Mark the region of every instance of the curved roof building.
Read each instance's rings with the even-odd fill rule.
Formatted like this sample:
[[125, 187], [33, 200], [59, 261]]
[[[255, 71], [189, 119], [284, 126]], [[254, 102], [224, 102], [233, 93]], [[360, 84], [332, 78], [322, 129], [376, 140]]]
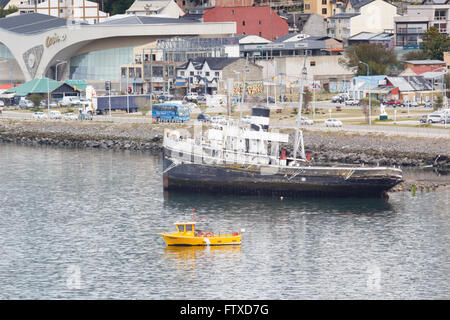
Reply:
[[3, 82], [15, 79], [25, 81], [44, 76], [61, 79], [64, 72], [78, 72], [80, 67], [85, 69], [84, 73], [89, 79], [104, 80], [114, 80], [110, 77], [119, 77], [118, 71], [121, 64], [128, 63], [132, 58], [132, 51], [134, 47], [150, 43], [158, 39], [179, 36], [221, 37], [236, 34], [236, 26], [234, 22], [222, 22], [206, 23], [192, 20], [130, 15], [96, 24], [81, 23], [73, 20], [60, 18], [36, 13], [28, 13], [0, 19], [0, 73], [3, 77]]

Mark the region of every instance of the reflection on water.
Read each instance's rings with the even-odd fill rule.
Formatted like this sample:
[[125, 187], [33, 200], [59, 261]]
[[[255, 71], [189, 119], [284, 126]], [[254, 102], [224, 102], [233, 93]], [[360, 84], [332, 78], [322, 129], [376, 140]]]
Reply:
[[[395, 193], [388, 199], [332, 198], [290, 199], [204, 195], [172, 192], [163, 197], [161, 158], [146, 154], [91, 150], [68, 150], [48, 148], [34, 148], [0, 144], [0, 255], [0, 297], [24, 299], [373, 299], [450, 299], [449, 273], [450, 206], [448, 189], [435, 192]], [[198, 222], [201, 229], [219, 233], [245, 228], [241, 246], [207, 247], [168, 247], [157, 233], [173, 230], [175, 221], [192, 218], [193, 207], [197, 217], [208, 217]]]
[[204, 261], [214, 261], [226, 259], [230, 261], [238, 261], [241, 254], [241, 247], [239, 246], [167, 246], [164, 253], [164, 257], [168, 263], [173, 264], [178, 271], [194, 271], [198, 264], [202, 266]]

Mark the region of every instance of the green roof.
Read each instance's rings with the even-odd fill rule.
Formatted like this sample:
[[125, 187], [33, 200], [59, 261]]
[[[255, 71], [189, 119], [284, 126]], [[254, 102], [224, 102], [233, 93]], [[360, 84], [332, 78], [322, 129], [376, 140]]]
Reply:
[[66, 80], [65, 83], [66, 83], [73, 87], [76, 87], [76, 90], [79, 91], [86, 91], [87, 84], [86, 80]]
[[4, 93], [15, 93], [16, 96], [26, 96], [30, 94], [44, 94], [48, 92], [52, 92], [59, 87], [65, 83], [63, 82], [55, 81], [55, 80], [44, 77], [42, 78], [38, 78], [34, 79], [16, 87], [12, 88]]

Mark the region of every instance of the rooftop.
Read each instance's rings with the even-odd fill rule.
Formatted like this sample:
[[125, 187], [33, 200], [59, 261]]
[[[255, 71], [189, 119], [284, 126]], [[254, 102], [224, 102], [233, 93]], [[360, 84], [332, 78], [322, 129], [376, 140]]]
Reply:
[[360, 13], [339, 13], [329, 17], [329, 19], [343, 19], [350, 18], [360, 15]]
[[10, 89], [5, 92], [8, 93], [15, 93], [16, 96], [27, 96], [28, 94], [52, 92], [56, 89], [65, 84], [64, 82], [55, 81], [55, 80], [44, 77], [42, 78], [37, 78], [15, 87]]
[[241, 58], [218, 58], [208, 57], [206, 58], [200, 58], [190, 59], [185, 63], [178, 67], [179, 69], [183, 69], [187, 67], [190, 62], [192, 62], [196, 70], [197, 69], [202, 69], [203, 66], [206, 62], [210, 68], [210, 69], [215, 70], [221, 70], [228, 65], [236, 61]]
[[[44, 32], [44, 31], [68, 25], [68, 20], [66, 19], [56, 17], [37, 13], [26, 13], [23, 14], [5, 17], [0, 19], [0, 28], [8, 31], [17, 33], [22, 34], [34, 34]], [[85, 22], [80, 24], [86, 24]]]
[[436, 64], [440, 64], [445, 65], [445, 62], [440, 60], [409, 60], [404, 62], [416, 65]]

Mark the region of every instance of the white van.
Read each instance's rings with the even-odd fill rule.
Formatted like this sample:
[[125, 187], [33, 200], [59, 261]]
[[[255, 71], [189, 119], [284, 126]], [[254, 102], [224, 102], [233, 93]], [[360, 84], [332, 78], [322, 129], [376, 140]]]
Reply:
[[52, 119], [62, 119], [62, 115], [60, 111], [55, 110], [51, 110], [50, 112], [49, 110], [49, 118]]
[[70, 106], [80, 104], [80, 99], [78, 97], [74, 96], [66, 96], [61, 100], [59, 102], [61, 106]]

